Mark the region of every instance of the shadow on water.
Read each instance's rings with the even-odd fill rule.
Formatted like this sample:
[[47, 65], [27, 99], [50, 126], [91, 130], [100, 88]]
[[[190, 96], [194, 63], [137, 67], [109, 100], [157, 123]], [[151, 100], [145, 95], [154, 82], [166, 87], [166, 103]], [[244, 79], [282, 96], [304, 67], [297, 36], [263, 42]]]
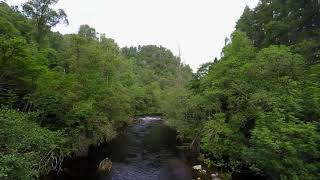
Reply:
[[[176, 132], [172, 129], [165, 125], [161, 118], [153, 117], [144, 117], [134, 126], [128, 128], [127, 131], [111, 142], [102, 146], [91, 148], [88, 157], [83, 158], [71, 159], [64, 161], [63, 168], [67, 170], [57, 175], [51, 174], [44, 179], [53, 180], [71, 180], [75, 179], [80, 180], [89, 180], [87, 179], [100, 180], [192, 180], [192, 174], [190, 168], [183, 159], [176, 148]], [[109, 175], [99, 177], [96, 173], [97, 168], [100, 162], [107, 157], [110, 158], [113, 163], [111, 171]]]

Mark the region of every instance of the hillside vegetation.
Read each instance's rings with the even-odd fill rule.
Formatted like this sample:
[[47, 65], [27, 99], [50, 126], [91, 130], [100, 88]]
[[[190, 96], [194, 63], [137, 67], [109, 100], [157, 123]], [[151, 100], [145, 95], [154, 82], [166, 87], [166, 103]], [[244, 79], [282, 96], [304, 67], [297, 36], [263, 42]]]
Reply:
[[261, 0], [256, 8], [252, 9], [247, 7], [236, 26], [236, 31], [232, 34], [231, 39], [224, 48], [222, 57], [204, 65], [200, 68], [191, 82], [189, 94], [177, 97], [181, 102], [177, 113], [171, 113], [169, 117], [171, 123], [177, 127], [180, 132], [191, 140], [195, 138], [200, 142], [203, 155], [201, 159], [210, 165], [227, 169], [231, 172], [250, 171], [255, 174], [261, 175], [268, 179], [318, 179], [320, 175], [320, 135], [319, 130], [320, 106], [320, 1], [310, 0]]
[[119, 129], [128, 123], [129, 119], [139, 115], [158, 114], [163, 114], [166, 107], [165, 99], [183, 89], [192, 76], [192, 72], [189, 66], [182, 64], [180, 58], [173, 55], [171, 51], [163, 47], [149, 46], [121, 48], [111, 39], [102, 34], [98, 36], [95, 29], [87, 25], [82, 25], [77, 34], [63, 34], [49, 30], [59, 23], [67, 23], [67, 17], [63, 10], [53, 10], [52, 6], [58, 2], [54, 0], [44, 1], [32, 0], [24, 4], [22, 10], [16, 7], [10, 7], [5, 2], [0, 3], [0, 131], [0, 179], [32, 179], [51, 170], [59, 170], [61, 163], [65, 157], [86, 155], [89, 146], [102, 141], [109, 141], [117, 135]]

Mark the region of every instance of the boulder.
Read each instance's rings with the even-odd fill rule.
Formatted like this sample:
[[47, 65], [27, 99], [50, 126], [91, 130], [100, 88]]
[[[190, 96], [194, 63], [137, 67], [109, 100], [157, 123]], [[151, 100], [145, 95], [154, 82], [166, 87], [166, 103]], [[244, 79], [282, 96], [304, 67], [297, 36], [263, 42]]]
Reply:
[[202, 166], [200, 165], [196, 165], [191, 168], [198, 171], [202, 170]]
[[100, 162], [97, 172], [102, 175], [104, 174], [108, 174], [111, 170], [112, 166], [112, 161], [108, 158], [106, 158]]
[[207, 172], [206, 170], [199, 170], [199, 173], [204, 174], [208, 173]]
[[211, 179], [214, 180], [220, 180], [219, 175], [218, 173], [214, 173], [212, 174], [211, 175]]

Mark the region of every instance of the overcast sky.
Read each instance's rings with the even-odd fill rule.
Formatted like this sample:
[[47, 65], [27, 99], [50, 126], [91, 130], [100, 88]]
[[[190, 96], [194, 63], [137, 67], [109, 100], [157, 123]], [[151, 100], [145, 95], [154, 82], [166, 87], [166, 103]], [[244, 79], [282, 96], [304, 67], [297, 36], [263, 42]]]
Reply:
[[[62, 8], [66, 11], [70, 23], [69, 26], [59, 26], [53, 29], [64, 34], [69, 33], [76, 33], [81, 24], [87, 24], [93, 27], [100, 33], [104, 33], [109, 37], [114, 39], [118, 43], [120, 47], [127, 46], [147, 45], [150, 44], [161, 45], [172, 50], [177, 56], [179, 47], [180, 47], [183, 62], [190, 65], [195, 71], [200, 64], [210, 61], [219, 56], [224, 43], [224, 39], [229, 36], [234, 30], [235, 23], [241, 15], [245, 6], [248, 5], [252, 8], [256, 6], [258, 0], [61, 0], [56, 8]], [[26, 0], [6, 0], [10, 5], [17, 5], [27, 1]]]

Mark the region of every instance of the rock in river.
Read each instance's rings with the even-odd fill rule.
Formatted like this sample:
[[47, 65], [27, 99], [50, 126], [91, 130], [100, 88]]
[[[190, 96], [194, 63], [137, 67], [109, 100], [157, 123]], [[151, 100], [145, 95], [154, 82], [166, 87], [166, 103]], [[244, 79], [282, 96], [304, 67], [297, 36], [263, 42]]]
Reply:
[[192, 167], [193, 169], [198, 171], [202, 170], [202, 166], [200, 165], [196, 165]]
[[109, 158], [105, 158], [104, 160], [100, 162], [97, 172], [102, 175], [107, 174], [111, 171], [112, 166], [112, 162]]

